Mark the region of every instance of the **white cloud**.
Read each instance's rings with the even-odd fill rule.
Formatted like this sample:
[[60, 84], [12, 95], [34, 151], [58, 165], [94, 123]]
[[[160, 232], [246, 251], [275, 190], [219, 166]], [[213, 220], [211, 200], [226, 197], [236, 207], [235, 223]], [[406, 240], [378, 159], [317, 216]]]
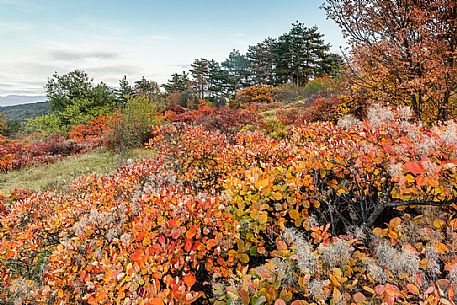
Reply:
[[0, 0], [0, 6], [12, 6], [17, 7], [24, 10], [39, 10], [43, 9], [43, 6], [40, 5], [35, 2], [28, 1], [24, 0]]

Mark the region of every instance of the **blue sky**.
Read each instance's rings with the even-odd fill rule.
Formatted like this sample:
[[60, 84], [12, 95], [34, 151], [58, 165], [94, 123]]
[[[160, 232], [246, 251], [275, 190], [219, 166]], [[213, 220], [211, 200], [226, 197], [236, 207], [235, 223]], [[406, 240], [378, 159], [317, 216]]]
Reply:
[[324, 0], [284, 0], [280, 1], [240, 0], [166, 0], [156, 1], [136, 0], [128, 1], [110, 0], [0, 0], [0, 96], [11, 94], [39, 95], [44, 93], [43, 86], [54, 71], [63, 74], [76, 69], [84, 70], [97, 81], [103, 81], [115, 87], [124, 74], [132, 82], [143, 77], [163, 83], [172, 73], [184, 71], [195, 58], [207, 58], [223, 61], [232, 49], [240, 49], [243, 53], [247, 48], [269, 36], [276, 37], [290, 29], [292, 22], [299, 20], [309, 27], [317, 25], [328, 43], [332, 43], [335, 53], [344, 42], [340, 30], [331, 20], [326, 20], [325, 12], [318, 8]]

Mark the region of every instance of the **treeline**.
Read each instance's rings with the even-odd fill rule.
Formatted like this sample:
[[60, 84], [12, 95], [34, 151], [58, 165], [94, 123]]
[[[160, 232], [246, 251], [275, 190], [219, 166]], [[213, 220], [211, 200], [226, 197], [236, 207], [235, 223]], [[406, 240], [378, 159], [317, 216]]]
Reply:
[[265, 85], [274, 86], [284, 84], [293, 84], [298, 87], [303, 87], [312, 79], [326, 75], [336, 76], [342, 63], [342, 58], [338, 55], [330, 52], [330, 45], [325, 43], [317, 27], [307, 28], [303, 23], [297, 22], [292, 24], [291, 30], [277, 38], [268, 38], [254, 46], [250, 46], [245, 55], [236, 50], [230, 53], [228, 58], [221, 63], [211, 59], [196, 59], [191, 65], [191, 70], [173, 74], [166, 84], [160, 85], [154, 81], [143, 78], [132, 83], [124, 76], [119, 82], [119, 88], [112, 88], [103, 82], [96, 84], [84, 71], [76, 70], [64, 75], [55, 74], [49, 78], [45, 87], [51, 113], [28, 120], [24, 127], [25, 132], [39, 132], [45, 134], [57, 133], [65, 134], [74, 126], [85, 123], [92, 118], [111, 113], [116, 109], [122, 109], [131, 99], [142, 98], [160, 105], [172, 105], [186, 107], [198, 105], [198, 100], [206, 100], [218, 105], [225, 105], [241, 89], [256, 85]]
[[225, 61], [221, 63], [211, 59], [195, 59], [190, 70], [173, 74], [170, 80], [163, 86], [167, 93], [173, 93], [178, 92], [184, 94], [184, 98], [195, 95], [200, 99], [207, 99], [219, 103], [233, 97], [238, 90], [255, 85], [268, 85], [273, 86], [290, 83], [300, 86], [306, 85], [308, 81], [316, 77], [326, 75], [337, 75], [343, 62], [341, 56], [330, 52], [330, 45], [325, 43], [323, 39], [323, 34], [319, 33], [317, 27], [308, 28], [302, 22], [293, 23], [290, 31], [277, 38], [268, 38], [253, 46], [249, 46], [245, 55], [238, 50], [233, 50]]

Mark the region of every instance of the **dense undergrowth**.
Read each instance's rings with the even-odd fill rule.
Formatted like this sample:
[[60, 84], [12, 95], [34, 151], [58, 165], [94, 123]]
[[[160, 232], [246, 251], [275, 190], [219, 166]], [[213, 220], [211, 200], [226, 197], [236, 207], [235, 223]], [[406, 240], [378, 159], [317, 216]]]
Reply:
[[327, 122], [307, 123], [304, 117], [287, 110], [277, 110], [274, 118], [265, 119], [262, 106], [257, 107], [256, 115], [251, 114], [254, 108], [220, 109], [203, 106], [201, 110], [182, 114], [164, 113], [170, 122], [154, 127], [147, 146], [158, 152], [156, 157], [124, 166], [112, 174], [103, 176], [89, 175], [75, 180], [64, 193], [53, 191], [29, 194], [20, 200], [5, 202], [0, 206], [0, 300], [4, 304], [278, 304], [453, 304], [457, 287], [456, 227], [457, 163], [457, 128], [454, 120], [428, 127], [414, 122], [407, 108], [394, 109], [375, 107], [368, 111], [367, 120], [361, 121], [350, 116], [341, 117], [337, 123]]

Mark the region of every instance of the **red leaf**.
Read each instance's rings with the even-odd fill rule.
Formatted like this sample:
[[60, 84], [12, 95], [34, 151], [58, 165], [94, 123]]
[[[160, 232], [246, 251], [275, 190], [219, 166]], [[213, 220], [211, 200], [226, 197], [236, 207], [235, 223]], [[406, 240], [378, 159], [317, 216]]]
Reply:
[[407, 171], [416, 175], [420, 175], [424, 173], [425, 171], [420, 162], [408, 162], [404, 164], [404, 169]]

